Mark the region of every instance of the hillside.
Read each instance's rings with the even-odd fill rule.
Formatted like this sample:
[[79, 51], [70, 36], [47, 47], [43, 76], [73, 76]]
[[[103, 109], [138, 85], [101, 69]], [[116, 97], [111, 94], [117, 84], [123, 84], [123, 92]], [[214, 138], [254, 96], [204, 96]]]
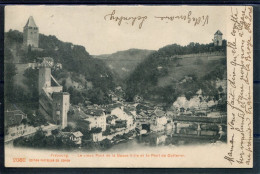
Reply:
[[142, 62], [147, 56], [154, 52], [155, 51], [150, 50], [130, 49], [129, 50], [121, 51], [111, 54], [102, 55], [94, 56], [95, 58], [103, 60], [112, 71], [115, 72], [120, 79], [124, 79], [128, 77], [134, 70], [138, 64]]
[[226, 88], [226, 48], [225, 41], [223, 47], [214, 47], [213, 44], [202, 45], [193, 43], [183, 47], [175, 44], [166, 46], [151, 54], [141, 63], [140, 63], [126, 81], [126, 96], [128, 101], [132, 101], [135, 95], [139, 95], [148, 100], [155, 101], [159, 103], [164, 103], [170, 105], [179, 97], [183, 95], [188, 99], [195, 95], [198, 90], [202, 88], [202, 92], [208, 99], [219, 100], [219, 94], [223, 92]]
[[[85, 49], [83, 46], [78, 45], [74, 45], [71, 43], [63, 42], [59, 40], [54, 36], [48, 36], [41, 34], [39, 36], [39, 49], [29, 49], [26, 51], [22, 48], [23, 36], [22, 32], [10, 30], [11, 31], [5, 33], [5, 64], [8, 64], [9, 68], [5, 71], [9, 73], [10, 66], [14, 70], [12, 78], [8, 79], [10, 87], [10, 92], [5, 94], [12, 94], [11, 90], [18, 89], [17, 95], [7, 97], [7, 98], [16, 100], [22, 96], [29, 96], [28, 100], [32, 99], [37, 93], [37, 77], [38, 73], [37, 69], [32, 69], [28, 67], [29, 63], [40, 61], [42, 57], [52, 57], [55, 64], [59, 63], [63, 65], [61, 70], [53, 70], [52, 74], [57, 78], [57, 80], [65, 86], [68, 84], [72, 84], [75, 82], [71, 82], [71, 76], [81, 78], [73, 78], [85, 89], [86, 85], [90, 84], [91, 88], [81, 91], [77, 90], [73, 85], [68, 89], [64, 89], [72, 93], [71, 98], [72, 103], [81, 103], [88, 99], [95, 103], [100, 103], [109, 102], [108, 91], [114, 89], [115, 83], [112, 73], [103, 61], [92, 57]], [[36, 98], [32, 101], [37, 101], [37, 96]], [[98, 102], [96, 98], [99, 98]], [[5, 78], [6, 82], [7, 78]]]

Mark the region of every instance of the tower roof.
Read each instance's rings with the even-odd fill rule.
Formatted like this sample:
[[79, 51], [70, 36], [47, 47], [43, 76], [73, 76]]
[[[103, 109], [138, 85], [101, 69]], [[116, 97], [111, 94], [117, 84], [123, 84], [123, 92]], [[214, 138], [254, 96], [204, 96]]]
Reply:
[[49, 57], [44, 57], [42, 62], [40, 63], [39, 67], [44, 67], [51, 68], [53, 65], [53, 59]]
[[36, 25], [34, 20], [32, 16], [30, 16], [29, 19], [28, 19], [26, 24], [25, 27], [37, 27], [37, 25]]
[[214, 34], [217, 35], [223, 35], [221, 31], [220, 30], [216, 30], [218, 31]]

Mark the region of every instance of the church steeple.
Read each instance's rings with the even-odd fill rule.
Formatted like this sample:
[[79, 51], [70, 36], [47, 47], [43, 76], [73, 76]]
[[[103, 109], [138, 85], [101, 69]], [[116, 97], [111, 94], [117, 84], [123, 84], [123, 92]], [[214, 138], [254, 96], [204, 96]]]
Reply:
[[27, 21], [26, 25], [24, 26], [23, 35], [23, 43], [25, 47], [32, 46], [30, 47], [38, 48], [39, 36], [39, 30], [32, 16], [31, 15]]

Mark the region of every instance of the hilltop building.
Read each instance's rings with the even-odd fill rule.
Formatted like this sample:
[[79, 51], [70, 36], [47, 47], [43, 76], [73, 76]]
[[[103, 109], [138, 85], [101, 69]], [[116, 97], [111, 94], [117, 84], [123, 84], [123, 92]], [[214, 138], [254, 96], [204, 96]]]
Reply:
[[216, 30], [218, 31], [214, 34], [214, 40], [213, 38], [214, 46], [222, 46], [222, 35], [223, 35], [221, 31], [220, 30]]
[[61, 125], [62, 129], [66, 127], [67, 125], [67, 114], [69, 109], [70, 103], [70, 97], [69, 93], [65, 92], [63, 92], [63, 88], [56, 80], [51, 74], [51, 70], [53, 63], [52, 58], [43, 58], [42, 62], [39, 66], [39, 77], [38, 81], [39, 91], [39, 111], [45, 116], [52, 119], [50, 120], [56, 123], [54, 124]]
[[26, 24], [23, 29], [23, 44], [25, 48], [29, 47], [30, 46], [33, 48], [38, 48], [39, 38], [39, 29], [36, 24], [32, 16], [30, 16]]

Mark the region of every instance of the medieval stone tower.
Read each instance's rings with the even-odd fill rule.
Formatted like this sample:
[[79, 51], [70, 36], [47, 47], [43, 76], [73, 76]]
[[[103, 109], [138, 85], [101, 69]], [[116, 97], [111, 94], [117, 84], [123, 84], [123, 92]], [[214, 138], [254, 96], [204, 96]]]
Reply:
[[39, 90], [39, 110], [41, 114], [42, 114], [52, 122], [55, 124], [60, 125], [63, 130], [67, 125], [67, 114], [69, 110], [70, 104], [70, 94], [66, 92], [63, 92], [63, 88], [52, 75], [51, 73], [51, 69], [53, 65], [53, 60], [49, 57], [45, 57], [42, 62], [39, 66], [39, 76], [38, 80]]
[[67, 114], [69, 110], [69, 105], [70, 105], [69, 101], [69, 97], [70, 97], [69, 93], [65, 92], [55, 92], [52, 94], [53, 102], [53, 119], [55, 124], [60, 125], [64, 128], [67, 126]]
[[219, 29], [214, 35], [214, 40], [213, 38], [214, 46], [222, 46], [222, 35], [223, 35]]
[[36, 25], [34, 20], [32, 16], [30, 16], [25, 26], [24, 25], [23, 34], [23, 45], [26, 47], [30, 46], [34, 48], [38, 48], [39, 38], [39, 29]]
[[39, 76], [38, 83], [39, 93], [40, 95], [43, 91], [43, 88], [46, 88], [51, 87], [51, 65], [46, 61], [42, 62], [39, 66]]

